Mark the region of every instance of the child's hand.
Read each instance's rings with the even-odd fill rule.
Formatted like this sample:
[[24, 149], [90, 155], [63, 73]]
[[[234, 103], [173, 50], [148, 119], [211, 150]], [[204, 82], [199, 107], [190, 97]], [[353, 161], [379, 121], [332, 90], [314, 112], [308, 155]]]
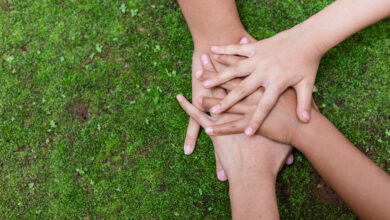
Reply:
[[[211, 108], [211, 112], [218, 113], [225, 111], [239, 101], [252, 93], [261, 87], [265, 89], [264, 94], [260, 100], [245, 130], [246, 135], [253, 135], [260, 126], [277, 101], [279, 97], [288, 87], [292, 87], [296, 90], [298, 103], [297, 104], [296, 111], [299, 119], [304, 122], [308, 122], [310, 118], [311, 101], [315, 78], [321, 56], [321, 54], [310, 40], [303, 39], [298, 31], [291, 29], [264, 40], [255, 43], [242, 45], [233, 45], [212, 47], [212, 51], [217, 54], [234, 54], [243, 56], [248, 58], [243, 60], [219, 73], [207, 80], [203, 77], [203, 86], [207, 88], [215, 87], [235, 78], [249, 75], [218, 104]], [[212, 75], [208, 71], [204, 71], [205, 75]]]

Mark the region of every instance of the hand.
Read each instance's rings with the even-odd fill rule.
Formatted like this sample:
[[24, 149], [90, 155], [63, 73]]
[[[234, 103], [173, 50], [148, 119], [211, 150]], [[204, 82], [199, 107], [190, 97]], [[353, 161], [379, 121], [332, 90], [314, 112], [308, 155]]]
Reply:
[[[194, 51], [192, 61], [192, 100], [196, 100], [200, 97], [205, 96], [209, 96], [213, 95], [213, 90], [204, 88], [199, 80], [195, 78], [196, 74], [195, 73], [202, 69], [201, 60], [199, 59], [200, 55], [200, 51], [205, 51], [204, 47], [197, 46]], [[190, 117], [188, 125], [187, 130], [184, 147], [184, 153], [187, 155], [191, 155], [195, 148], [198, 135], [199, 134], [200, 126], [195, 120]], [[219, 158], [215, 154], [217, 176], [220, 181], [226, 181], [227, 177], [225, 172], [223, 168], [219, 162]], [[231, 141], [227, 138], [221, 137], [219, 138], [213, 138], [216, 139], [212, 143], [220, 145], [225, 145]], [[255, 40], [249, 36], [245, 31], [241, 36], [247, 36], [242, 43], [248, 43], [248, 39], [255, 43]], [[204, 55], [202, 61], [204, 65], [211, 65], [211, 62], [208, 56], [204, 57]], [[222, 71], [225, 67], [223, 64], [215, 63], [217, 69]], [[293, 161], [293, 155], [291, 154], [287, 160], [286, 164], [290, 165]], [[214, 90], [218, 95], [222, 95], [222, 99], [226, 94], [220, 90], [218, 91]], [[203, 108], [194, 101], [194, 105], [199, 109]], [[228, 59], [230, 58], [234, 60], [235, 56], [224, 56]]]
[[[321, 56], [317, 49], [307, 40], [300, 37], [300, 32], [292, 29], [280, 33], [270, 38], [255, 43], [243, 45], [233, 45], [212, 47], [212, 51], [217, 54], [236, 54], [247, 58], [227, 68], [219, 74], [203, 82], [204, 88], [211, 88], [222, 84], [234, 78], [241, 77], [249, 75], [218, 104], [211, 108], [211, 112], [216, 113], [220, 113], [230, 108], [236, 103], [261, 87], [265, 89], [264, 93], [248, 123], [245, 133], [252, 136], [270, 112], [280, 96], [288, 87], [292, 87], [296, 90], [298, 102], [296, 109], [297, 114], [300, 120], [304, 122], [308, 122], [310, 118], [310, 112], [311, 94], [314, 88], [314, 83], [319, 63]], [[206, 75], [212, 75], [206, 71]]]
[[[269, 149], [266, 150], [266, 154], [271, 154], [275, 156], [277, 155], [279, 158], [272, 168], [260, 165], [259, 158], [265, 156], [261, 153], [256, 154], [258, 157], [250, 153], [261, 151], [265, 149], [259, 150], [263, 147], [253, 143], [257, 143], [259, 139], [265, 139], [262, 137], [257, 135], [253, 138], [245, 137], [247, 136], [240, 134], [242, 135], [233, 135], [228, 144], [224, 146], [220, 145], [215, 145], [215, 149], [222, 164], [228, 175], [233, 172], [239, 174], [244, 166], [252, 167], [252, 171], [259, 170], [267, 170], [270, 168], [274, 173], [279, 171], [283, 163], [291, 149], [292, 148], [287, 145], [272, 143], [276, 145]], [[209, 128], [219, 123], [226, 123], [224, 122], [239, 120], [242, 116], [235, 114], [221, 114], [218, 119], [208, 115], [198, 109], [181, 95], [177, 95], [177, 99], [181, 106], [186, 112], [189, 115], [203, 127]], [[244, 163], [245, 160], [238, 159], [242, 162], [237, 162], [237, 157], [253, 157], [253, 160], [249, 161], [254, 164], [249, 165]], [[250, 148], [242, 147], [248, 145], [253, 146]], [[255, 161], [259, 162], [257, 165]], [[211, 101], [214, 98], [210, 98]], [[283, 157], [279, 156], [283, 155]]]

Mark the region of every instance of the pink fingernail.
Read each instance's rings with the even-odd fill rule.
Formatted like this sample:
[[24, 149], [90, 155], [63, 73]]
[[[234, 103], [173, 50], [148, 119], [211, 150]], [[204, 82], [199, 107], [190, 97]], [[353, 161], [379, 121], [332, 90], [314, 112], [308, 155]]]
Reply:
[[203, 101], [203, 97], [201, 96], [197, 98], [197, 101], [199, 105], [202, 105]]
[[245, 44], [249, 43], [249, 40], [245, 37], [240, 40], [240, 44]]
[[203, 86], [206, 87], [211, 87], [212, 83], [212, 81], [211, 80], [207, 80], [203, 82]]
[[204, 54], [201, 56], [201, 60], [203, 65], [207, 65], [208, 63], [208, 56]]
[[218, 104], [218, 105], [212, 107], [210, 110], [212, 113], [218, 113], [220, 111], [221, 107], [222, 106]]
[[213, 129], [211, 128], [206, 128], [205, 131], [207, 134], [212, 134], [213, 133]]
[[211, 49], [213, 52], [217, 52], [218, 54], [219, 50], [219, 47], [215, 46], [212, 46]]
[[182, 95], [177, 95], [176, 97], [178, 101], [178, 102], [182, 102], [183, 98]]
[[196, 72], [196, 77], [198, 80], [201, 76], [203, 71], [201, 70], [200, 70]]
[[253, 135], [253, 129], [250, 127], [248, 127], [247, 129], [246, 127], [245, 134], [249, 136]]
[[294, 159], [293, 154], [290, 154], [287, 159], [286, 162], [287, 165], [291, 165], [292, 164]]
[[227, 181], [227, 176], [224, 170], [219, 170], [217, 175], [218, 175], [219, 180], [225, 181], [226, 179]]
[[310, 118], [309, 113], [306, 111], [305, 110], [302, 114], [302, 117], [307, 120], [311, 119]]
[[184, 148], [184, 152], [186, 155], [190, 155], [192, 152], [192, 147], [189, 145], [185, 145]]
[[213, 55], [214, 59], [218, 59], [220, 55], [216, 54]]

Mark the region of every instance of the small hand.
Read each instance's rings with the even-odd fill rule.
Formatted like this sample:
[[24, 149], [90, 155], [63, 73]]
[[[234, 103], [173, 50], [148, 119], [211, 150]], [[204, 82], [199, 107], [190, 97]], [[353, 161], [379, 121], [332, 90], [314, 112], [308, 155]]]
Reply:
[[[310, 118], [310, 113], [311, 95], [313, 91], [315, 78], [319, 63], [321, 57], [314, 46], [308, 41], [302, 41], [305, 39], [299, 39], [299, 33], [293, 30], [288, 30], [272, 37], [252, 44], [212, 47], [212, 51], [217, 54], [234, 54], [242, 56], [246, 58], [210, 78], [203, 82], [204, 88], [211, 88], [222, 84], [238, 77], [248, 76], [220, 102], [211, 108], [211, 112], [218, 114], [230, 108], [236, 103], [252, 93], [262, 87], [265, 89], [264, 94], [258, 104], [246, 127], [245, 132], [248, 135], [253, 135], [260, 126], [274, 106], [280, 96], [288, 87], [292, 87], [296, 90], [298, 102], [296, 109], [297, 115], [302, 122], [308, 122]], [[205, 75], [213, 75], [211, 72], [204, 71]]]

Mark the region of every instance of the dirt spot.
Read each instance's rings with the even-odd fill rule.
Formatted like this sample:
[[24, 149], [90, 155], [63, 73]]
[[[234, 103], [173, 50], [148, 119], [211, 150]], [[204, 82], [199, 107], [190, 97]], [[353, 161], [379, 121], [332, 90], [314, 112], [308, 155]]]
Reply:
[[336, 103], [339, 108], [343, 108], [345, 103], [345, 100], [337, 100]]
[[162, 179], [162, 184], [158, 187], [157, 191], [162, 192], [166, 191], [167, 186], [166, 185], [165, 181], [163, 180]]
[[202, 209], [203, 209], [204, 213], [204, 216], [202, 217], [207, 217], [207, 216], [210, 212], [208, 208], [208, 204], [210, 199], [211, 199], [211, 196], [209, 195], [203, 195], [202, 199], [202, 203], [193, 202], [193, 203], [197, 208]]
[[327, 202], [325, 203], [337, 205], [339, 206], [344, 204], [344, 203], [341, 199], [333, 190], [322, 178], [317, 172], [314, 172], [312, 175], [312, 181], [311, 183], [315, 193], [321, 200]]
[[20, 49], [25, 52], [28, 52], [28, 50], [26, 46], [27, 45], [25, 45], [20, 48]]
[[82, 123], [88, 122], [89, 120], [90, 113], [88, 108], [86, 104], [82, 103], [78, 103], [80, 104], [73, 105], [69, 107], [69, 111], [72, 116], [73, 119], [76, 120], [80, 121]]

